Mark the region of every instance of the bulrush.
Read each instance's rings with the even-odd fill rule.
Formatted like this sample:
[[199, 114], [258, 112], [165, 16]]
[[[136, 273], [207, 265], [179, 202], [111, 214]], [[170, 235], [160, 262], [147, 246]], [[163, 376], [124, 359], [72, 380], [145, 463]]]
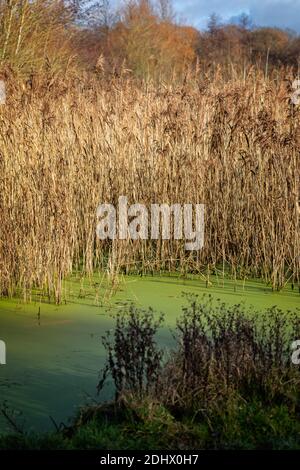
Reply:
[[[224, 81], [220, 73], [214, 78], [189, 76], [183, 84], [175, 83], [168, 85], [137, 82], [133, 79], [112, 77], [110, 82], [94, 77], [78, 78], [67, 83], [54, 82], [50, 87], [39, 77], [34, 89], [26, 90], [8, 80], [6, 103], [0, 110], [0, 290], [4, 296], [22, 292], [26, 297], [33, 287], [40, 287], [60, 303], [62, 279], [76, 269], [89, 274], [95, 269], [139, 273], [173, 271], [200, 273], [208, 277], [211, 273], [238, 278], [260, 277], [275, 289], [280, 289], [290, 281], [295, 286], [299, 285], [300, 271], [299, 210], [299, 108], [291, 106], [284, 76], [266, 80], [259, 71], [251, 70], [247, 76]], [[187, 251], [183, 240], [99, 240], [96, 234], [98, 205], [104, 203], [116, 204], [120, 195], [126, 195], [129, 205], [139, 203], [150, 209], [151, 204], [205, 204], [205, 237], [203, 249], [195, 252]]]

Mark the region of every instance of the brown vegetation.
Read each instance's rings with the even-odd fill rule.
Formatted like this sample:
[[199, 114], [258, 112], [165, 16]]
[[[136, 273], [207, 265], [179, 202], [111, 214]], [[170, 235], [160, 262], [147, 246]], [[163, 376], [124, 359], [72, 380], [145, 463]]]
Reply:
[[[299, 58], [299, 37], [271, 28], [251, 28], [245, 16], [238, 25], [221, 25], [213, 15], [207, 31], [202, 33], [177, 23], [169, 1], [131, 0], [116, 16], [112, 14], [107, 0], [88, 8], [85, 2], [54, 0], [0, 0], [0, 78], [7, 80], [7, 104], [0, 108], [0, 292], [8, 294], [20, 289], [25, 293], [34, 286], [43, 287], [59, 301], [62, 278], [76, 268], [90, 273], [97, 268], [112, 272], [156, 272], [162, 270], [201, 273], [209, 278], [211, 272], [243, 277], [260, 276], [278, 290], [290, 280], [295, 285], [299, 280], [299, 109], [291, 105], [291, 88]], [[95, 212], [99, 202], [116, 202], [120, 195], [127, 195], [130, 203], [206, 203], [206, 225], [205, 248], [198, 254], [187, 252], [180, 241], [132, 242], [98, 242], [95, 236]], [[284, 63], [292, 68], [277, 66]]]
[[[44, 287], [60, 300], [61, 278], [77, 268], [89, 273], [96, 269], [106, 269], [110, 272], [158, 272], [162, 270], [201, 273], [207, 276], [213, 272], [225, 277], [226, 273], [241, 278], [259, 276], [278, 290], [287, 282], [299, 283], [300, 242], [299, 234], [299, 107], [291, 108], [288, 72], [280, 78], [266, 80], [263, 73], [251, 68], [245, 77], [238, 78], [234, 72], [230, 81], [224, 81], [220, 71], [214, 76], [190, 72], [183, 83], [164, 84], [140, 83], [125, 77], [102, 79], [97, 76], [60, 82], [49, 76], [45, 81], [35, 75], [23, 90], [14, 79], [9, 83], [7, 105], [0, 108], [0, 209], [1, 219], [0, 242], [0, 291], [5, 294], [13, 293], [17, 287], [25, 293], [34, 286]], [[201, 252], [185, 252], [183, 241], [96, 241], [96, 207], [103, 202], [117, 203], [119, 195], [126, 195], [130, 203], [206, 203], [206, 223], [205, 246]]]
[[117, 11], [113, 10], [109, 0], [0, 0], [0, 69], [8, 66], [23, 76], [50, 70], [63, 75], [72, 68], [92, 70], [96, 65], [99, 57], [104, 57], [108, 73], [113, 69], [118, 72], [123, 65], [133, 74], [141, 78], [164, 79], [174, 79], [174, 75], [184, 76], [187, 67], [196, 67], [200, 62], [203, 73], [221, 64], [230, 76], [232, 67], [245, 72], [250, 65], [255, 65], [267, 74], [280, 65], [291, 65], [297, 73], [299, 69], [300, 51], [299, 36], [295, 33], [268, 27], [254, 27], [246, 16], [242, 15], [238, 24], [222, 24], [216, 15], [211, 15], [207, 31], [200, 31], [178, 22], [170, 0], [127, 0]]

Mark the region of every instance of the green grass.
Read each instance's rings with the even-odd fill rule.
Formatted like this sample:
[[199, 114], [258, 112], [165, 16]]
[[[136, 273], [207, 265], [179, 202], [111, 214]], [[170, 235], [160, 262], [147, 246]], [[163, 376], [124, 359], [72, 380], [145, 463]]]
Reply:
[[158, 403], [146, 401], [141, 403], [134, 403], [127, 405], [125, 410], [114, 411], [114, 405], [111, 405], [111, 410], [108, 417], [108, 406], [97, 408], [92, 418], [85, 423], [62, 432], [56, 432], [45, 434], [8, 435], [0, 437], [0, 449], [85, 449], [114, 450], [155, 450], [224, 449], [300, 449], [300, 422], [291, 414], [285, 405], [277, 405], [266, 407], [258, 401], [252, 401], [244, 404], [232, 403], [220, 415], [184, 416], [180, 419], [176, 418], [172, 412]]

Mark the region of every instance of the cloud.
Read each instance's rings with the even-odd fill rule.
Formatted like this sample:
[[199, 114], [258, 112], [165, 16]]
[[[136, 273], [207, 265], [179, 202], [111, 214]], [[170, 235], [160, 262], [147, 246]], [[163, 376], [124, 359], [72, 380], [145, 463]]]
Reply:
[[205, 28], [209, 15], [213, 12], [217, 13], [225, 21], [237, 16], [244, 12], [250, 15], [254, 24], [260, 26], [275, 26], [283, 28], [290, 28], [300, 33], [300, 0], [208, 0], [174, 0], [175, 9], [186, 22], [191, 23], [200, 28]]

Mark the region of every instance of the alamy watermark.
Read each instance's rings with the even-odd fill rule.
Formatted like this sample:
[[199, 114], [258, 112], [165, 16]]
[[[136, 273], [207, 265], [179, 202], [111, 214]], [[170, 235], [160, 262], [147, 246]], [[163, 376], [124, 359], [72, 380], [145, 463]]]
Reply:
[[297, 340], [292, 343], [291, 347], [293, 351], [291, 359], [293, 364], [296, 365], [300, 365], [300, 340]]
[[0, 340], [0, 365], [5, 365], [6, 363], [6, 345], [4, 341]]
[[128, 207], [128, 200], [126, 196], [120, 196], [118, 200], [118, 205], [117, 209], [113, 204], [100, 204], [97, 209], [97, 215], [98, 221], [96, 232], [99, 239], [122, 240], [130, 239], [135, 240], [156, 240], [160, 239], [165, 240], [185, 240], [185, 249], [189, 251], [198, 251], [202, 249], [204, 244], [204, 216], [205, 208], [204, 204], [151, 204], [150, 210], [143, 204], [134, 204]]
[[2, 80], [0, 80], [0, 105], [3, 104], [5, 104], [6, 100], [6, 89], [5, 82]]
[[300, 79], [297, 79], [293, 82], [292, 87], [294, 91], [291, 96], [292, 103], [295, 105], [299, 105], [300, 103]]

